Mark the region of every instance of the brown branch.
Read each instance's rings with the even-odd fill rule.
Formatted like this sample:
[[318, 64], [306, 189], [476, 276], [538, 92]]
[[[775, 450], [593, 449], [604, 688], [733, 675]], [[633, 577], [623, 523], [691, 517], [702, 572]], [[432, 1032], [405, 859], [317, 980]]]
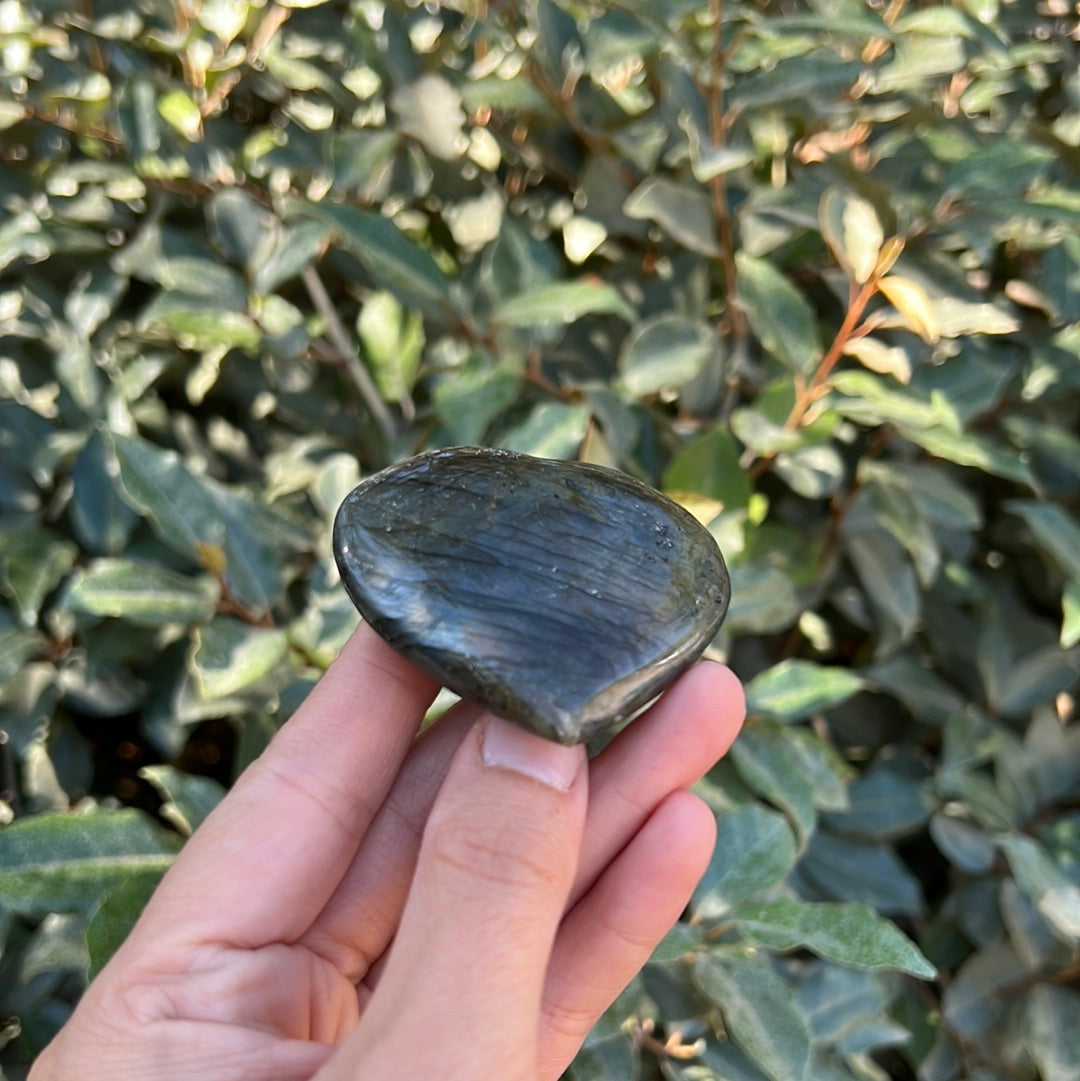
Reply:
[[[747, 323], [738, 298], [734, 237], [726, 175], [722, 170], [710, 179], [709, 185], [721, 262], [725, 279], [725, 295], [729, 326], [738, 344], [744, 342], [748, 332]], [[727, 55], [723, 41], [724, 0], [710, 0], [710, 13], [714, 24], [710, 62], [710, 79], [706, 94], [708, 104], [711, 142], [714, 148], [722, 149], [726, 144], [730, 121], [725, 112], [724, 85], [726, 77]]]

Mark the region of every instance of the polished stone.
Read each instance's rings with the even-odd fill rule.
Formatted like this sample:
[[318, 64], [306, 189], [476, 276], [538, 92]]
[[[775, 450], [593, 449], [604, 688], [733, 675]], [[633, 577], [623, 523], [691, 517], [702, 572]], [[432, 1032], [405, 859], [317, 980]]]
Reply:
[[693, 663], [715, 635], [726, 612], [731, 586], [721, 553], [709, 532], [681, 507], [634, 478], [615, 470], [482, 448], [453, 448], [420, 455], [371, 476], [345, 497], [334, 524], [334, 550], [346, 590], [367, 622], [393, 647], [458, 694], [548, 738], [571, 745], [620, 724]]

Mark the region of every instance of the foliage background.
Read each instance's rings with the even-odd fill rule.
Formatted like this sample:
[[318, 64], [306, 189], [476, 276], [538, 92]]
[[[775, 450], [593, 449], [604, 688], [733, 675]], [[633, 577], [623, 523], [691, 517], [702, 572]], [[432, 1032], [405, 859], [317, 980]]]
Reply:
[[570, 1072], [571, 1078], [1061, 1081], [1080, 1078], [1080, 729], [1074, 716], [1080, 634], [1080, 189], [1080, 120], [1075, 11], [1066, 0], [664, 0], [384, 3], [373, 0], [0, 0], [0, 835], [0, 1076], [19, 1079], [123, 933], [177, 847], [308, 690], [355, 622], [329, 557], [329, 524], [338, 501], [362, 474], [426, 447], [477, 442], [616, 465], [670, 491], [709, 524], [732, 565], [733, 610], [715, 646], [750, 684], [750, 722], [732, 754], [701, 787], [718, 814], [721, 845], [686, 919], [600, 1025]]

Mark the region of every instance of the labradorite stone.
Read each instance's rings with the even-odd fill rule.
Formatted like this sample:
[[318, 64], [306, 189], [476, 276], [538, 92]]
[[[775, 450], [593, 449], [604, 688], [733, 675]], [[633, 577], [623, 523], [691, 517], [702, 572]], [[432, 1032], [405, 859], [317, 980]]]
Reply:
[[501, 716], [560, 743], [574, 744], [621, 723], [695, 661], [714, 636], [727, 610], [731, 586], [722, 556], [710, 534], [685, 510], [641, 482], [615, 470], [482, 448], [453, 448], [420, 455], [375, 474], [352, 491], [339, 508], [334, 527], [334, 550], [345, 588], [366, 621], [397, 650], [461, 696], [482, 703]]

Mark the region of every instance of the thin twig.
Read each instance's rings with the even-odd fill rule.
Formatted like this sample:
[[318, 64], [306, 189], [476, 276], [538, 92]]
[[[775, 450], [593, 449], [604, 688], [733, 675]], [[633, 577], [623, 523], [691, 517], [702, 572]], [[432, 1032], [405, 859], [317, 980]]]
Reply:
[[[709, 184], [721, 261], [725, 279], [725, 295], [730, 329], [738, 344], [747, 337], [747, 324], [737, 295], [737, 269], [734, 256], [734, 239], [725, 171], [721, 171], [710, 179]], [[727, 54], [723, 40], [724, 0], [711, 0], [710, 7], [713, 29], [709, 84], [707, 90], [710, 126], [710, 139], [714, 148], [721, 149], [726, 145], [729, 122], [725, 114], [724, 87], [726, 76]]]
[[307, 266], [300, 276], [316, 309], [325, 321], [327, 338], [350, 376], [382, 435], [389, 443], [398, 435], [396, 422], [381, 397], [343, 325], [321, 280], [313, 266]]

